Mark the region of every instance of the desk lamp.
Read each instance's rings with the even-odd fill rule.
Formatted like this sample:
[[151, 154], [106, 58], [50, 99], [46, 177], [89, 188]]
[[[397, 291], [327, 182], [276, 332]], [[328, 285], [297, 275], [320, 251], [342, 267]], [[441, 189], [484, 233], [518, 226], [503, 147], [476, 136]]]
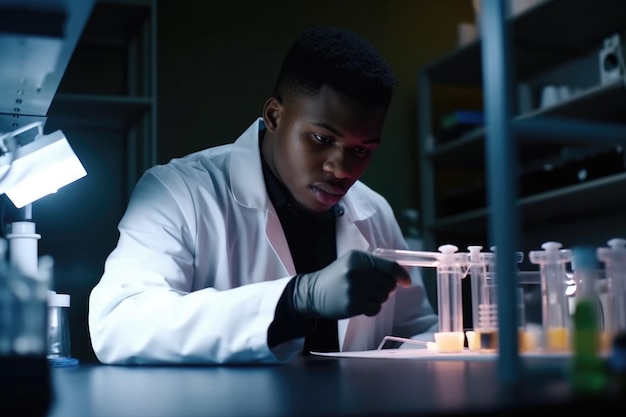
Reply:
[[[35, 223], [32, 219], [32, 208], [31, 203], [86, 175], [86, 171], [61, 131], [56, 131], [48, 135], [43, 134], [41, 122], [35, 122], [8, 133], [0, 134], [0, 196], [4, 193], [19, 211], [9, 221], [5, 234], [8, 244], [10, 265], [22, 275], [34, 278], [41, 278], [42, 273], [46, 275], [47, 284], [51, 275], [51, 269], [47, 262], [40, 262], [38, 255], [38, 241], [41, 236], [36, 231]], [[38, 133], [33, 140], [22, 146], [18, 145], [17, 136], [33, 128], [38, 128]], [[49, 307], [53, 305], [50, 300], [67, 299], [65, 307], [69, 307], [69, 296], [56, 293], [47, 286]], [[27, 349], [39, 350], [37, 342]], [[0, 222], [2, 227], [6, 225], [3, 217]]]
[[[10, 263], [23, 273], [32, 276], [37, 275], [37, 240], [41, 237], [36, 232], [32, 216], [31, 203], [85, 176], [86, 171], [62, 132], [58, 130], [48, 135], [43, 134], [42, 122], [35, 122], [5, 134], [0, 133], [0, 195], [5, 194], [20, 212], [20, 218], [9, 224], [7, 237], [9, 241]], [[38, 133], [34, 140], [22, 146], [18, 146], [17, 136], [33, 128], [38, 128]]]

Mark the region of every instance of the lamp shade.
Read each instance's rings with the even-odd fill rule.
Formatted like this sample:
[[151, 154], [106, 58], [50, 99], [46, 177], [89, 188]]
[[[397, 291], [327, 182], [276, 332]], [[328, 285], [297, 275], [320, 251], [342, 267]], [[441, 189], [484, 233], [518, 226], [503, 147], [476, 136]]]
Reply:
[[5, 193], [17, 208], [21, 208], [47, 195], [55, 192], [60, 188], [81, 178], [87, 174], [86, 170], [74, 152], [62, 131], [58, 130], [48, 135], [41, 135], [33, 141], [16, 149], [15, 156], [12, 160], [6, 160], [6, 156], [0, 159], [0, 193]]

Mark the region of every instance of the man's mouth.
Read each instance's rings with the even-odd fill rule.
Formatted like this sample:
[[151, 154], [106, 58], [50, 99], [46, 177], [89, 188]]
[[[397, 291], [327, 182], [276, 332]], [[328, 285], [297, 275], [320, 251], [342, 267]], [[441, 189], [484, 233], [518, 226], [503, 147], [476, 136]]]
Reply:
[[324, 183], [320, 183], [310, 187], [317, 201], [321, 203], [326, 205], [331, 206], [339, 202], [343, 197], [345, 193], [344, 189], [340, 187]]

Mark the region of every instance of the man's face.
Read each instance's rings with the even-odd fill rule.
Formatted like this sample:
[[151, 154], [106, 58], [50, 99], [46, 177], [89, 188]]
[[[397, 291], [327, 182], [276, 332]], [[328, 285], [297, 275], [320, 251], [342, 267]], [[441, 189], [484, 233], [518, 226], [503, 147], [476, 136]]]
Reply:
[[340, 200], [348, 190], [363, 174], [370, 163], [374, 152], [380, 144], [380, 138], [386, 112], [385, 108], [368, 106], [353, 100], [329, 87], [324, 86], [316, 97], [305, 97], [289, 98], [281, 103], [275, 99], [269, 99], [264, 108], [264, 118], [267, 129], [262, 147], [262, 151], [266, 161], [274, 174], [288, 189], [298, 204], [309, 211], [318, 212], [327, 211]]

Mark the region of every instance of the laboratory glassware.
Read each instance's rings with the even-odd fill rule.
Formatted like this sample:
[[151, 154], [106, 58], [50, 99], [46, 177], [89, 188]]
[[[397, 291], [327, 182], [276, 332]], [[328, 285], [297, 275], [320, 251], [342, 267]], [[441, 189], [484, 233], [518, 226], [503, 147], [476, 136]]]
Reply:
[[607, 331], [614, 336], [617, 334], [626, 332], [626, 239], [619, 238], [615, 238], [608, 241], [608, 247], [603, 247], [597, 248], [597, 256], [600, 261], [604, 262], [605, 266], [605, 274], [608, 288], [606, 293], [610, 295], [610, 302], [611, 306], [608, 319], [610, 323], [604, 328], [608, 327]]
[[71, 356], [71, 347], [70, 332], [68, 312], [70, 305], [70, 294], [60, 294], [50, 290], [48, 299], [49, 303], [49, 308], [48, 346], [47, 357], [52, 367], [64, 367], [76, 365], [80, 362]]
[[[491, 252], [481, 252], [483, 246], [468, 246], [469, 258], [469, 273], [471, 281], [471, 289], [473, 332], [465, 332], [468, 336], [468, 346], [473, 350], [492, 352], [496, 351], [498, 346], [498, 313], [497, 290], [496, 260], [495, 247], [491, 246]], [[518, 264], [523, 260], [523, 252], [515, 252], [515, 259]], [[523, 301], [518, 292], [518, 304]], [[521, 320], [518, 316], [518, 328]], [[469, 340], [475, 338], [477, 340]]]
[[490, 252], [481, 252], [483, 246], [468, 246], [469, 256], [469, 268], [473, 326], [473, 332], [467, 332], [468, 342], [468, 347], [472, 350], [494, 352], [497, 348], [498, 329], [497, 310], [497, 294], [495, 264], [495, 254]]
[[519, 349], [521, 353], [536, 351], [539, 346], [541, 323], [541, 276], [539, 271], [518, 271], [517, 276], [518, 330], [519, 328], [518, 337]]
[[14, 415], [45, 416], [52, 401], [52, 390], [50, 370], [46, 355], [47, 303], [48, 283], [46, 273], [36, 273], [31, 276], [24, 273], [6, 261], [7, 240], [0, 238], [0, 402], [0, 409]]
[[542, 244], [543, 251], [529, 251], [529, 258], [532, 263], [539, 265], [541, 280], [543, 348], [548, 351], [555, 352], [565, 352], [570, 350], [570, 335], [569, 331], [571, 322], [569, 312], [569, 302], [566, 294], [567, 284], [566, 264], [572, 261], [572, 253], [570, 249], [562, 249], [562, 243], [550, 241]]
[[604, 362], [600, 356], [601, 344], [600, 319], [602, 315], [602, 308], [597, 288], [600, 274], [596, 248], [587, 246], [577, 246], [572, 249], [572, 262], [576, 284], [575, 309], [573, 315], [573, 335], [572, 339], [573, 353], [573, 362], [571, 368], [571, 384], [575, 392], [585, 394], [602, 392], [606, 389], [609, 381]]
[[467, 274], [469, 263], [469, 257], [467, 253], [458, 252], [458, 247], [451, 244], [445, 244], [438, 248], [439, 252], [418, 251], [378, 248], [373, 251], [374, 255], [395, 261], [402, 266], [415, 267], [435, 267], [437, 271], [437, 287], [439, 331], [434, 336], [438, 352], [443, 353], [461, 352], [464, 347], [465, 335], [463, 329], [462, 290], [462, 280]]
[[445, 244], [438, 248], [441, 254], [437, 268], [437, 288], [439, 331], [434, 335], [437, 346], [439, 352], [459, 352], [463, 350], [465, 337], [463, 326], [462, 293], [462, 280], [465, 276], [469, 265], [469, 255], [465, 253], [458, 253], [458, 247], [451, 244]]

